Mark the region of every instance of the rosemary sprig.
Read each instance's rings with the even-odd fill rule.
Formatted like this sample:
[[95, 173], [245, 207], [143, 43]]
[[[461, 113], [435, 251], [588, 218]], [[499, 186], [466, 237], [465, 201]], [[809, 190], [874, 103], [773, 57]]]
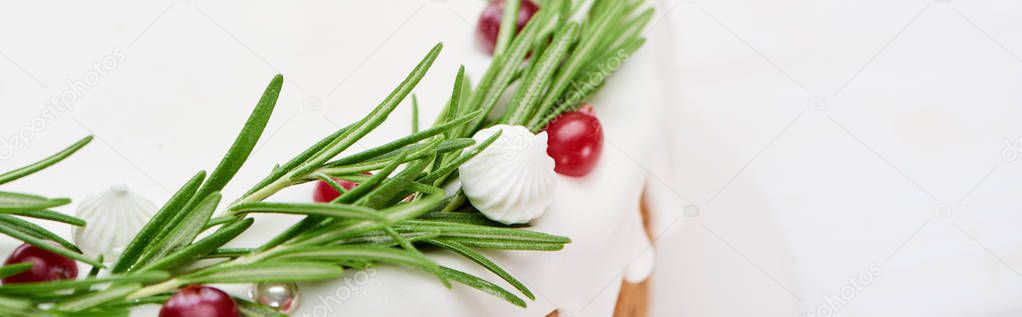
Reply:
[[[62, 206], [70, 203], [70, 199], [64, 198], [50, 198], [34, 195], [19, 193], [0, 191], [0, 233], [7, 235], [24, 242], [76, 260], [95, 265], [102, 265], [96, 261], [81, 254], [76, 246], [57, 235], [35, 224], [19, 218], [23, 217], [56, 221], [76, 226], [83, 226], [87, 223], [82, 219], [49, 210], [49, 208]], [[53, 165], [65, 159], [85, 146], [92, 140], [92, 136], [87, 136], [59, 152], [37, 162], [0, 174], [0, 185], [23, 178]]]
[[10, 182], [42, 170], [55, 164], [75, 153], [89, 143], [90, 143], [93, 138], [92, 136], [87, 136], [61, 151], [51, 156], [39, 161], [17, 169], [0, 174], [0, 184], [4, 184]]
[[[449, 196], [441, 188], [457, 175], [457, 169], [495, 141], [499, 134], [477, 144], [470, 136], [493, 123], [519, 124], [537, 130], [562, 112], [571, 110], [598, 90], [606, 78], [608, 61], [631, 54], [644, 43], [640, 33], [651, 17], [650, 9], [636, 15], [644, 0], [595, 0], [582, 15], [583, 0], [546, 0], [520, 33], [514, 32], [520, 0], [508, 0], [494, 60], [474, 88], [460, 66], [448, 102], [431, 127], [419, 128], [418, 101], [412, 96], [412, 133], [405, 137], [353, 154], [337, 157], [384, 122], [422, 80], [443, 48], [439, 43], [429, 51], [402, 82], [365, 117], [325, 137], [283, 164], [273, 167], [268, 175], [231, 203], [221, 204], [220, 192], [244, 164], [264, 130], [278, 98], [284, 78], [278, 75], [272, 79], [228, 152], [208, 176], [203, 170], [183, 184], [136, 236], [104, 277], [98, 277], [103, 264], [79, 254], [72, 244], [18, 217], [41, 218], [82, 226], [83, 221], [48, 210], [70, 201], [0, 191], [0, 232], [95, 266], [89, 276], [83, 280], [0, 286], [0, 315], [23, 316], [124, 316], [130, 306], [163, 302], [168, 294], [187, 284], [312, 281], [334, 279], [348, 269], [381, 263], [394, 264], [430, 272], [445, 284], [453, 281], [493, 295], [524, 308], [527, 302], [503, 287], [476, 276], [437, 264], [418, 249], [425, 245], [452, 251], [488, 270], [530, 300], [536, 297], [524, 284], [476, 249], [554, 251], [571, 242], [568, 238], [506, 226], [486, 219], [467, 202], [461, 191]], [[356, 181], [361, 184], [329, 203], [286, 203], [265, 201], [284, 188], [320, 179], [342, 190], [334, 178]], [[233, 248], [223, 247], [254, 224], [253, 213], [299, 214], [306, 217], [259, 247]], [[0, 175], [0, 185], [55, 164], [88, 143], [88, 137], [49, 159]], [[281, 316], [257, 304], [239, 299], [240, 310], [251, 316]], [[27, 270], [25, 265], [0, 266], [0, 277]], [[505, 113], [492, 113], [506, 92], [513, 95]], [[602, 75], [597, 82], [575, 83], [588, 80], [592, 74]], [[227, 209], [224, 216], [212, 217], [217, 209]]]

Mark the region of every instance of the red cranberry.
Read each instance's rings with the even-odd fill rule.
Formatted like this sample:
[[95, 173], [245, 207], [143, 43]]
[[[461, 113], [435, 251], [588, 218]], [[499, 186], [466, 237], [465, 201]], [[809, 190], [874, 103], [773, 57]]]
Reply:
[[555, 171], [559, 174], [578, 177], [585, 176], [594, 169], [602, 153], [603, 141], [603, 134], [601, 125], [597, 117], [589, 111], [584, 109], [580, 111], [566, 112], [550, 122], [546, 129], [548, 136], [548, 144], [547, 153], [555, 160]]
[[[314, 201], [323, 203], [330, 202], [342, 195], [328, 183], [322, 180], [318, 180], [316, 188], [313, 197]], [[350, 190], [359, 184], [357, 183], [345, 180], [333, 179], [346, 190]], [[368, 173], [362, 173], [366, 175], [372, 175]]]
[[32, 268], [28, 270], [12, 276], [3, 279], [1, 283], [6, 284], [34, 282], [45, 282], [58, 280], [73, 279], [77, 278], [78, 270], [76, 262], [63, 256], [28, 244], [23, 244], [12, 252], [3, 265], [8, 265], [20, 263], [32, 263]]
[[[504, 9], [505, 0], [494, 0], [485, 8], [480, 17], [477, 28], [477, 36], [482, 46], [488, 53], [493, 54], [498, 36]], [[521, 31], [527, 23], [540, 8], [530, 0], [522, 0], [520, 5], [517, 26], [517, 31]]]
[[226, 293], [216, 288], [204, 286], [192, 285], [182, 289], [170, 297], [163, 305], [159, 313], [159, 317], [239, 317], [239, 312], [237, 306], [233, 299]]

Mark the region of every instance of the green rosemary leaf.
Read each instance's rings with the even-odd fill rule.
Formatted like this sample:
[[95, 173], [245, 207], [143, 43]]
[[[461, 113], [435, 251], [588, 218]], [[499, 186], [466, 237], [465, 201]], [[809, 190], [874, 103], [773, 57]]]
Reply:
[[399, 199], [405, 196], [399, 197], [413, 180], [419, 176], [422, 172], [431, 162], [434, 158], [428, 158], [417, 161], [407, 166], [403, 170], [393, 177], [384, 182], [377, 188], [355, 203], [372, 208], [381, 208], [385, 206], [396, 198]]
[[58, 292], [53, 292], [49, 293], [37, 294], [26, 295], [23, 297], [30, 297], [32, 302], [39, 307], [40, 304], [53, 303], [58, 302], [70, 299], [74, 296], [73, 294], [65, 291]]
[[569, 238], [543, 233], [519, 229], [490, 227], [463, 224], [445, 223], [434, 221], [412, 220], [406, 220], [394, 226], [401, 229], [415, 230], [419, 228], [435, 228], [441, 230], [442, 236], [447, 237], [455, 237], [477, 239], [496, 239], [504, 241], [536, 242], [565, 244], [572, 242]]
[[449, 175], [460, 166], [480, 153], [497, 140], [502, 133], [502, 131], [498, 131], [479, 144], [467, 153], [463, 154], [463, 155], [442, 167], [420, 178], [417, 182], [428, 184], [441, 179]]
[[310, 262], [290, 262], [264, 262], [241, 265], [232, 265], [217, 267], [183, 276], [179, 278], [184, 284], [241, 283], [265, 283], [284, 282], [317, 281], [336, 278], [344, 274], [340, 266]]
[[275, 107], [283, 82], [283, 76], [278, 74], [270, 82], [242, 129], [226, 154], [197, 192], [187, 206], [192, 207], [199, 203], [199, 200], [214, 192], [220, 191], [234, 176], [248, 158], [260, 138]]
[[551, 110], [563, 91], [567, 88], [571, 81], [579, 70], [585, 65], [590, 56], [599, 44], [604, 35], [611, 27], [616, 19], [620, 17], [620, 7], [624, 4], [614, 1], [607, 1], [604, 3], [611, 3], [607, 13], [599, 16], [593, 23], [589, 32], [583, 31], [583, 35], [571, 55], [560, 68], [550, 87], [535, 114], [527, 126], [535, 126], [539, 120], [543, 119], [547, 113]]
[[0, 213], [9, 213], [27, 210], [34, 210], [50, 208], [65, 205], [71, 202], [66, 198], [60, 198], [52, 199], [40, 196], [18, 193], [0, 191]]
[[289, 248], [272, 260], [295, 261], [315, 261], [336, 262], [346, 260], [359, 260], [403, 265], [422, 269], [428, 272], [435, 272], [437, 267], [435, 263], [427, 258], [415, 254], [406, 250], [387, 247], [363, 245], [334, 245], [329, 246], [318, 246]]
[[136, 263], [144, 250], [148, 250], [153, 245], [158, 242], [161, 232], [169, 228], [168, 224], [175, 214], [181, 212], [181, 208], [189, 201], [200, 185], [205, 177], [205, 172], [202, 170], [185, 183], [141, 229], [127, 246], [112, 269], [112, 273], [118, 273], [125, 272]]
[[377, 187], [384, 183], [397, 168], [405, 162], [409, 153], [406, 151], [400, 154], [396, 157], [385, 167], [376, 174], [372, 175], [358, 186], [355, 187], [347, 193], [335, 199], [330, 203], [336, 203], [349, 204], [354, 203], [373, 192]]
[[[474, 90], [468, 106], [471, 110], [483, 109], [484, 117], [490, 113], [498, 102], [509, 84], [511, 79], [518, 70], [527, 53], [537, 37], [539, 32], [549, 23], [554, 20], [552, 11], [541, 8], [526, 25], [520, 34], [516, 36], [508, 50], [496, 56], [481, 80], [478, 87]], [[472, 128], [467, 128], [462, 136], [469, 136], [476, 131]], [[471, 126], [476, 127], [482, 125], [482, 119], [473, 121]]]
[[53, 308], [59, 311], [73, 312], [80, 311], [95, 307], [111, 301], [122, 298], [135, 291], [142, 288], [142, 284], [138, 283], [127, 283], [125, 284], [116, 284], [111, 286], [106, 289], [96, 292], [85, 294], [66, 301], [55, 304]]
[[170, 277], [169, 273], [161, 271], [151, 271], [147, 272], [124, 275], [114, 275], [106, 277], [75, 280], [63, 280], [47, 282], [22, 283], [10, 284], [0, 286], [0, 295], [29, 295], [46, 293], [92, 285], [110, 283], [114, 282], [121, 283], [145, 283], [161, 281]]
[[257, 202], [255, 203], [245, 203], [237, 205], [231, 208], [230, 213], [237, 215], [242, 215], [250, 213], [271, 213], [290, 214], [313, 215], [337, 218], [384, 221], [386, 219], [375, 210], [371, 208], [347, 204], [307, 203], [285, 203]]
[[[473, 88], [469, 77], [466, 73], [462, 79], [462, 82], [459, 99], [459, 109], [458, 116], [460, 117], [475, 111], [479, 111], [479, 109], [474, 109], [470, 103], [470, 100], [473, 92]], [[450, 135], [456, 137], [463, 135], [463, 130], [468, 129], [471, 123], [465, 123], [454, 128]]]
[[[384, 168], [356, 187], [335, 199], [330, 203], [351, 204], [373, 191], [376, 187], [386, 180], [404, 161], [408, 153], [404, 151]], [[265, 249], [291, 239], [300, 234], [318, 226], [326, 221], [327, 222], [332, 219], [320, 216], [309, 216], [304, 219], [290, 228], [286, 231], [260, 248]], [[379, 222], [369, 222], [375, 224]]]
[[313, 175], [318, 179], [329, 185], [336, 191], [340, 194], [345, 194], [348, 190], [346, 189], [339, 183], [329, 176], [318, 172]]
[[4, 184], [39, 171], [59, 162], [71, 155], [89, 143], [90, 143], [93, 138], [92, 136], [87, 136], [61, 151], [44, 159], [26, 166], [1, 174], [0, 175], [0, 184]]
[[403, 152], [407, 150], [405, 147], [430, 137], [446, 132], [470, 121], [478, 118], [482, 115], [482, 111], [474, 111], [447, 122], [433, 127], [410, 135], [377, 147], [336, 160], [326, 164], [329, 167], [353, 164], [385, 155], [396, 151]]
[[325, 168], [318, 170], [317, 173], [331, 175], [337, 178], [348, 176], [358, 177], [360, 173], [375, 171], [385, 167], [393, 162], [393, 157], [405, 151], [410, 151], [402, 163], [421, 159], [434, 154], [442, 154], [455, 152], [475, 144], [474, 140], [470, 138], [456, 138], [449, 140], [445, 140], [436, 145], [432, 144], [415, 144], [409, 145], [399, 152], [395, 151], [379, 156], [371, 161], [349, 165]]
[[625, 22], [625, 26], [621, 29], [620, 33], [610, 45], [612, 47], [619, 47], [626, 42], [640, 37], [646, 26], [651, 20], [655, 12], [655, 8], [648, 8], [635, 17]]
[[[320, 229], [303, 233], [296, 239], [297, 243], [304, 246], [317, 245], [353, 237], [366, 232], [381, 229], [384, 225], [377, 222], [365, 221], [354, 221], [331, 225]], [[394, 223], [405, 220], [415, 218], [431, 211], [442, 203], [443, 199], [442, 191], [438, 193], [428, 195], [409, 203], [396, 205], [380, 211], [387, 217], [389, 223]]]
[[423, 269], [436, 275], [448, 289], [452, 288], [450, 282], [443, 276], [438, 273], [438, 267], [436, 263], [429, 259], [423, 254], [409, 241], [405, 239], [402, 235], [398, 233], [391, 227], [385, 227], [384, 229], [385, 233], [393, 239], [412, 257], [419, 258], [423, 263], [428, 263], [428, 267], [424, 267]]
[[288, 315], [279, 312], [269, 307], [237, 297], [233, 298], [236, 303], [240, 314], [244, 317], [288, 317]]
[[19, 317], [67, 317], [58, 315], [31, 307], [25, 308], [11, 308], [0, 306], [0, 316]]
[[520, 3], [521, 5], [521, 0], [509, 0], [504, 2], [503, 13], [497, 39], [496, 41], [493, 55], [500, 55], [506, 48], [514, 37], [517, 28]]
[[[96, 279], [102, 267], [93, 265], [87, 275], [85, 279]], [[87, 292], [91, 289], [91, 285], [86, 285], [77, 288], [73, 291], [72, 295], [79, 295]], [[103, 263], [104, 257], [101, 253], [96, 260], [98, 262]]]
[[564, 243], [548, 242], [520, 241], [511, 241], [499, 239], [486, 239], [467, 237], [444, 237], [447, 239], [457, 241], [467, 246], [484, 249], [512, 250], [525, 251], [558, 251], [564, 248]]
[[[94, 265], [103, 265], [90, 258], [85, 256], [80, 253], [70, 250], [62, 246], [56, 246], [47, 242], [46, 240], [37, 236], [38, 232], [33, 232], [25, 226], [15, 226], [16, 221], [11, 220], [21, 220], [16, 218], [3, 215], [9, 218], [0, 217], [0, 232], [9, 236], [45, 250], [55, 253], [83, 262]], [[63, 244], [67, 242], [62, 239], [56, 240], [51, 238], [50, 240]], [[44, 232], [49, 232], [42, 229], [40, 229]]]
[[[441, 123], [450, 122], [456, 119], [462, 112], [465, 107], [463, 98], [464, 94], [463, 90], [465, 87], [465, 66], [460, 64], [453, 87], [451, 96], [445, 108], [437, 118], [435, 125]], [[462, 125], [460, 124], [445, 132], [440, 138], [447, 140], [453, 139], [459, 137]], [[438, 168], [443, 165], [443, 163], [447, 158], [453, 154], [438, 153], [428, 171]], [[459, 154], [454, 152], [453, 157]]]
[[145, 271], [154, 270], [167, 270], [187, 265], [194, 262], [219, 248], [234, 239], [250, 227], [254, 223], [254, 219], [247, 218], [241, 221], [234, 222], [206, 237], [184, 247], [148, 265], [141, 270]]
[[218, 192], [213, 192], [204, 199], [193, 208], [187, 212], [181, 214], [180, 220], [174, 223], [165, 224], [168, 228], [168, 234], [152, 244], [140, 258], [136, 265], [144, 267], [155, 261], [156, 261], [178, 248], [186, 245], [192, 242], [201, 231], [205, 224], [210, 218], [219, 203], [221, 196]]
[[0, 316], [19, 317], [64, 317], [62, 316], [58, 316], [52, 313], [40, 310], [33, 306], [31, 301], [19, 298], [12, 298], [0, 296]]
[[[338, 241], [338, 244], [347, 245], [356, 245], [361, 244], [383, 246], [393, 246], [401, 244], [393, 236], [381, 230], [376, 231], [371, 231], [355, 237]], [[403, 239], [412, 243], [428, 239], [436, 238], [440, 236], [440, 230], [431, 229], [426, 229], [415, 232], [396, 233]]]
[[[391, 174], [403, 160], [407, 152], [403, 152], [402, 154], [381, 171], [348, 192], [340, 196], [330, 203], [344, 203], [349, 204], [368, 193]], [[292, 226], [260, 247], [259, 250], [266, 250], [288, 241], [300, 235], [307, 234], [313, 229], [322, 224], [327, 218], [320, 216], [308, 216]]]
[[238, 202], [242, 202], [259, 190], [265, 188], [272, 183], [276, 181], [295, 168], [309, 159], [317, 153], [321, 151], [334, 140], [347, 133], [356, 125], [353, 124], [336, 131], [330, 135], [320, 140], [289, 161], [287, 163], [272, 170], [270, 174], [255, 185], [246, 192]]
[[462, 188], [459, 188], [456, 193], [452, 196], [446, 198], [443, 208], [442, 208], [433, 212], [440, 213], [450, 213], [457, 212], [463, 206], [470, 207], [472, 204], [466, 204], [467, 199]]
[[431, 212], [419, 218], [423, 220], [430, 220], [442, 222], [466, 224], [493, 227], [502, 227], [506, 225], [493, 221], [479, 213], [457, 212], [437, 211], [439, 212]]
[[560, 18], [557, 25], [557, 29], [561, 28], [571, 19], [574, 14], [573, 10], [573, 5], [571, 0], [557, 0], [555, 4], [558, 6]]
[[419, 132], [419, 106], [417, 96], [414, 94], [412, 94], [412, 114], [411, 118], [412, 122], [411, 125], [411, 131], [413, 134]]
[[632, 32], [629, 25], [633, 20], [629, 18], [635, 10], [640, 7], [642, 1], [622, 1], [623, 4], [613, 9], [617, 11], [606, 12], [605, 15], [616, 15], [611, 22], [611, 26], [601, 36], [598, 40], [593, 52], [599, 52], [606, 51], [615, 42], [621, 40], [626, 32]]
[[441, 274], [450, 279], [484, 292], [495, 296], [515, 305], [521, 307], [527, 307], [527, 304], [520, 298], [506, 290], [492, 283], [467, 273], [452, 269], [447, 267], [441, 266], [440, 269]]
[[234, 258], [249, 254], [256, 250], [253, 248], [220, 248], [208, 254], [204, 257], [205, 259], [222, 258]]
[[509, 123], [519, 125], [526, 123], [536, 110], [534, 106], [543, 95], [551, 77], [552, 77], [574, 42], [580, 26], [575, 22], [568, 22], [567, 26], [555, 35], [553, 42], [549, 49], [545, 51], [536, 63], [536, 69], [525, 81], [519, 90], [525, 93], [516, 95], [516, 100], [512, 100], [509, 110], [510, 115]]
[[[15, 230], [21, 233], [44, 241], [46, 240], [55, 242], [68, 250], [79, 253], [81, 253], [77, 246], [56, 234], [49, 231], [44, 228], [33, 223], [16, 217], [0, 214], [0, 225], [7, 225], [10, 230]], [[27, 242], [29, 241], [21, 240]]]
[[[621, 62], [645, 44], [645, 38], [637, 38], [622, 45], [622, 46], [608, 52], [604, 55], [594, 60], [590, 66], [576, 77], [576, 80], [585, 83], [569, 91], [565, 92], [559, 104], [554, 110], [549, 112], [541, 119], [528, 127], [533, 131], [538, 131], [544, 127], [551, 121], [561, 114], [565, 112], [577, 109], [581, 102], [587, 100], [595, 94], [598, 90], [604, 84], [611, 73], [616, 70], [609, 67], [614, 61]], [[590, 78], [599, 78], [597, 82], [592, 82]]]
[[[511, 97], [511, 101], [506, 110], [497, 122], [502, 123], [508, 123], [513, 115], [519, 110], [515, 107], [527, 92], [526, 89], [516, 89]], [[523, 78], [533, 78], [539, 64], [538, 62], [530, 62], [527, 66], [523, 66], [520, 71], [516, 73], [512, 80], [512, 83], [517, 82]], [[530, 53], [534, 56], [542, 56], [552, 38], [547, 37], [546, 40], [540, 39], [533, 47]], [[523, 82], [519, 85], [525, 85]]]
[[420, 62], [406, 78], [403, 82], [396, 87], [389, 96], [360, 123], [355, 126], [350, 133], [332, 142], [328, 146], [291, 172], [293, 179], [300, 179], [359, 140], [382, 123], [419, 82], [432, 65], [442, 49], [442, 44], [438, 43]]
[[[218, 205], [222, 197], [219, 192], [214, 191], [198, 203], [193, 209], [186, 213], [182, 213], [179, 221], [173, 223], [174, 227], [170, 234], [162, 240], [164, 251], [169, 251], [188, 244], [192, 242], [202, 230], [206, 222], [210, 220], [213, 213]], [[161, 257], [166, 253], [156, 253]]]
[[[443, 189], [436, 186], [421, 183], [417, 182], [409, 182], [407, 189], [416, 192], [424, 193], [428, 194], [439, 193], [443, 193]], [[360, 175], [346, 175], [342, 176], [337, 176], [338, 179], [346, 180], [358, 183], [371, 179], [372, 176]]]
[[33, 263], [17, 263], [13, 264], [0, 266], [0, 279], [9, 277], [20, 273], [30, 269], [33, 267]]
[[[462, 99], [465, 77], [465, 69], [464, 65], [460, 65], [456, 77], [449, 102], [449, 111], [442, 120], [445, 122], [453, 122], [458, 118], [462, 111], [463, 105], [462, 107], [463, 100]], [[451, 139], [457, 137], [455, 128], [445, 132], [445, 139]]]
[[485, 268], [506, 281], [531, 300], [535, 300], [533, 293], [522, 283], [489, 259], [483, 255], [455, 241], [436, 239], [431, 239], [426, 242], [449, 250], [465, 257]]
[[154, 304], [158, 305], [166, 302], [172, 295], [166, 294], [164, 295], [155, 295], [131, 300], [127, 300], [118, 302], [105, 304], [100, 307], [107, 308], [112, 308], [131, 307], [143, 305]]
[[[596, 20], [607, 11], [609, 5], [614, 2], [624, 2], [622, 1], [593, 1], [592, 6], [588, 10], [587, 14], [588, 20]], [[587, 25], [586, 33], [590, 33], [595, 26], [591, 25]]]
[[27, 210], [12, 212], [9, 214], [20, 216], [39, 219], [55, 221], [76, 226], [85, 226], [86, 224], [85, 220], [54, 211], [42, 209], [43, 210]]
[[125, 308], [116, 308], [100, 309], [90, 309], [82, 311], [70, 312], [64, 312], [61, 317], [129, 317], [131, 313], [129, 309]]
[[202, 232], [212, 227], [228, 223], [233, 222], [238, 218], [232, 215], [228, 215], [226, 216], [215, 217], [206, 222], [202, 230]]
[[32, 304], [30, 300], [19, 298], [15, 298], [0, 296], [0, 307], [21, 309], [26, 308], [31, 308]]

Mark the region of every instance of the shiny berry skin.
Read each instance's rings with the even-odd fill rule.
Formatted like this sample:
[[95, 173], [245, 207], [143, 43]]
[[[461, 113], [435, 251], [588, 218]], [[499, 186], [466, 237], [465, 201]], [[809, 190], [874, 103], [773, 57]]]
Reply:
[[159, 313], [159, 317], [239, 317], [239, 312], [237, 306], [233, 299], [226, 293], [216, 288], [196, 285], [192, 285], [182, 289], [170, 297], [163, 305]]
[[596, 116], [590, 112], [582, 110], [564, 113], [549, 123], [546, 129], [548, 136], [548, 143], [547, 154], [555, 160], [555, 171], [562, 175], [578, 177], [585, 176], [594, 169], [601, 155], [603, 146], [603, 133], [601, 125]]
[[[496, 0], [491, 2], [484, 10], [481, 15], [477, 25], [477, 36], [481, 45], [488, 53], [493, 54], [498, 36], [505, 5], [504, 0]], [[540, 8], [530, 0], [522, 0], [519, 9], [519, 14], [517, 24], [517, 31], [520, 32], [531, 18]]]
[[27, 262], [33, 264], [32, 268], [23, 272], [3, 279], [2, 284], [8, 284], [35, 282], [46, 282], [51, 281], [76, 279], [78, 272], [78, 268], [76, 262], [61, 255], [27, 244], [23, 244], [13, 251], [3, 264], [8, 265]]
[[[341, 194], [328, 183], [322, 180], [318, 180], [317, 183], [313, 198], [315, 202], [326, 203], [332, 201], [341, 195]], [[359, 184], [357, 183], [345, 180], [334, 179], [341, 187], [347, 190], [350, 190]], [[372, 175], [367, 173], [362, 173], [366, 175]]]

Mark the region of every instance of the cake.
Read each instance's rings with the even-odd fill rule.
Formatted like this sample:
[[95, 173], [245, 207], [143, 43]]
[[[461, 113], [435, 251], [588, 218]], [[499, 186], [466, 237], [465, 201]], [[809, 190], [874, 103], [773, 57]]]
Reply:
[[[37, 159], [77, 136], [93, 133], [98, 140], [69, 160], [51, 170], [11, 185], [19, 191], [80, 199], [119, 182], [156, 202], [162, 202], [197, 168], [212, 168], [249, 110], [255, 93], [274, 70], [289, 77], [263, 140], [224, 195], [235, 197], [273, 166], [329, 132], [364, 115], [434, 42], [443, 41], [447, 47], [417, 91], [423, 125], [442, 110], [458, 63], [464, 63], [469, 78], [480, 78], [491, 58], [476, 47], [470, 24], [486, 4], [480, 1], [392, 3], [364, 2], [281, 8], [271, 5], [246, 5], [241, 9], [214, 3], [173, 5], [122, 52], [128, 57], [69, 112], [60, 114], [32, 139], [35, 146], [13, 153], [11, 167]], [[643, 166], [653, 158], [663, 125], [657, 115], [666, 105], [655, 73], [661, 71], [657, 53], [661, 44], [653, 42], [625, 61], [593, 103], [603, 125], [606, 144], [598, 168], [584, 178], [559, 176], [556, 197], [544, 216], [531, 222], [530, 230], [571, 237], [572, 242], [559, 252], [482, 252], [526, 284], [537, 296], [526, 308], [516, 307], [492, 296], [458, 284], [449, 290], [427, 273], [382, 264], [363, 271], [350, 270], [339, 280], [299, 284], [302, 301], [292, 316], [547, 316], [644, 316], [645, 281], [653, 271], [653, 251], [639, 206], [649, 171]], [[253, 227], [229, 245], [257, 246], [299, 219], [293, 216], [256, 215]], [[408, 99], [383, 127], [359, 144], [368, 147], [408, 134]], [[486, 270], [452, 254], [436, 250], [426, 254], [440, 264], [500, 282]], [[0, 120], [3, 126], [21, 126], [39, 113], [38, 108], [17, 108]], [[312, 183], [276, 194], [275, 201], [311, 201]], [[225, 285], [221, 288], [236, 296], [247, 296], [249, 285]], [[160, 307], [151, 304], [134, 310], [133, 316], [154, 316]], [[63, 224], [43, 223], [44, 227], [70, 237], [71, 231]], [[4, 254], [19, 244], [12, 239], [0, 236], [0, 249]], [[271, 12], [283, 19], [267, 24], [260, 18]], [[199, 59], [189, 47], [201, 47], [208, 54]], [[358, 12], [389, 13], [376, 20]], [[36, 98], [50, 97], [46, 92], [24, 92]], [[193, 34], [192, 40], [176, 39], [175, 34]], [[339, 60], [348, 62], [322, 67], [319, 63]], [[89, 179], [82, 184], [65, 181]], [[60, 210], [72, 214], [73, 207]], [[120, 36], [121, 31], [103, 35]]]

